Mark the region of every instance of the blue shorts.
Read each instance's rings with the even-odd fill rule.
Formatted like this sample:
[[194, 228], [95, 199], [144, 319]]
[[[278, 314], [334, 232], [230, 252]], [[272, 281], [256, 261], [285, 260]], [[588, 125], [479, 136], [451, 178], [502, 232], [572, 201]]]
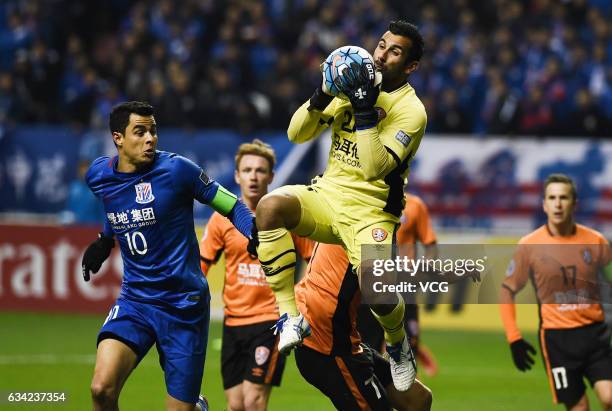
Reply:
[[158, 351], [160, 364], [164, 371], [167, 393], [178, 400], [189, 403], [197, 403], [202, 381], [208, 337], [210, 307], [207, 299], [200, 307], [186, 310], [179, 310], [118, 298], [115, 306], [111, 308], [108, 316], [98, 335], [97, 343], [109, 337], [118, 340], [129, 346], [138, 355], [138, 362], [145, 356], [155, 342]]

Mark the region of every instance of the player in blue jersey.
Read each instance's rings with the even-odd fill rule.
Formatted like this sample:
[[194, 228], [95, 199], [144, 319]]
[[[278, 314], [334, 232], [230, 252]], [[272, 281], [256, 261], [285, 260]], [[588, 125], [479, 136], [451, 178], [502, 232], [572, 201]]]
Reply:
[[120, 294], [99, 333], [95, 369], [91, 387], [94, 410], [117, 410], [119, 394], [128, 376], [155, 342], [167, 387], [166, 410], [190, 410], [207, 409], [205, 401], [198, 397], [202, 380], [208, 333], [210, 296], [207, 282], [200, 269], [199, 250], [193, 219], [193, 199], [207, 204], [230, 220], [243, 235], [250, 237], [253, 216], [246, 206], [232, 194], [207, 176], [199, 166], [179, 155], [156, 150], [158, 136], [152, 105], [141, 102], [127, 102], [115, 106], [110, 115], [110, 128], [118, 153], [114, 158], [102, 157], [94, 161], [86, 176], [86, 182], [95, 195], [103, 201], [106, 215], [104, 230], [85, 252], [82, 265], [84, 280], [89, 281], [91, 271], [96, 273], [109, 254], [117, 238], [122, 253], [124, 272]]

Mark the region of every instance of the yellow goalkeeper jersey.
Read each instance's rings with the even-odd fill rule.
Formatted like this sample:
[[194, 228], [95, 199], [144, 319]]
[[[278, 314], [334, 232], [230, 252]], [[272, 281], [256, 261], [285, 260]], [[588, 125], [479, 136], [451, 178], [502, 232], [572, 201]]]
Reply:
[[332, 143], [325, 172], [319, 182], [332, 184], [339, 191], [338, 195], [342, 195], [358, 204], [375, 207], [398, 218], [404, 206], [403, 190], [409, 173], [409, 165], [418, 148], [425, 130], [427, 119], [425, 108], [410, 84], [406, 83], [401, 87], [389, 93], [381, 91], [375, 106], [379, 118], [377, 128], [381, 142], [396, 161], [396, 167], [384, 177], [373, 181], [366, 181], [359, 161], [352, 106], [348, 100], [335, 97], [323, 112], [307, 110], [308, 101], [297, 110], [292, 119], [288, 132], [290, 140], [297, 143], [302, 143], [318, 136], [323, 130], [331, 125], [332, 129]]

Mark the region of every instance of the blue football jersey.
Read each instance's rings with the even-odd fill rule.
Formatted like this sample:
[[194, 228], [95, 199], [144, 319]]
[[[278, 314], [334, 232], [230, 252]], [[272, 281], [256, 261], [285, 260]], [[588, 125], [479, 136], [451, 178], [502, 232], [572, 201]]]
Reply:
[[214, 181], [208, 178], [201, 168], [186, 158], [173, 153], [158, 151], [152, 164], [142, 171], [131, 173], [123, 173], [116, 170], [119, 157], [102, 157], [95, 160], [86, 174], [86, 182], [96, 196], [103, 201], [106, 216], [105, 223], [105, 233], [111, 230], [119, 242], [124, 266], [121, 296], [132, 300], [181, 308], [194, 306], [204, 299], [209, 299], [208, 284], [201, 271], [199, 259], [199, 247], [194, 228], [193, 207], [194, 199], [206, 204], [212, 201], [220, 186]]

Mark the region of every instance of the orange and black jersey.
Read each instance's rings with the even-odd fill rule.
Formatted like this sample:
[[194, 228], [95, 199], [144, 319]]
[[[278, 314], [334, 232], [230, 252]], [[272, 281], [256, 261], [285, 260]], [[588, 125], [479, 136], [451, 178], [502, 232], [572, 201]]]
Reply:
[[402, 254], [412, 258], [416, 257], [415, 244], [419, 242], [424, 245], [430, 245], [437, 242], [436, 235], [432, 227], [430, 216], [427, 207], [421, 198], [415, 195], [409, 194], [405, 194], [405, 199], [406, 203], [400, 218], [400, 225], [397, 231], [397, 242], [398, 246], [402, 247]]
[[[200, 244], [201, 264], [203, 272], [207, 275], [211, 264], [217, 261], [224, 251], [226, 259], [225, 279], [223, 292], [225, 324], [229, 326], [240, 326], [279, 319], [278, 310], [275, 297], [268, 284], [258, 259], [251, 257], [246, 250], [248, 241], [241, 233], [236, 230], [229, 220], [215, 212], [209, 221]], [[310, 258], [314, 244], [313, 240], [292, 235], [298, 253], [306, 260]]]
[[317, 243], [307, 269], [306, 276], [295, 286], [296, 300], [299, 309], [311, 326], [312, 334], [304, 340], [304, 345], [316, 351], [326, 355], [335, 355], [349, 353], [357, 353], [361, 351], [360, 345], [361, 339], [356, 327], [357, 309], [360, 303], [361, 297], [357, 275], [353, 273], [345, 251], [340, 245]]
[[601, 269], [610, 262], [610, 248], [606, 239], [598, 232], [582, 225], [576, 223], [573, 235], [561, 237], [552, 235], [546, 224], [520, 240], [519, 245], [508, 268], [503, 286], [514, 294], [521, 290], [529, 280], [533, 283], [540, 306], [541, 326], [545, 329], [563, 329], [580, 327], [604, 320], [604, 315], [600, 302], [598, 275]]

